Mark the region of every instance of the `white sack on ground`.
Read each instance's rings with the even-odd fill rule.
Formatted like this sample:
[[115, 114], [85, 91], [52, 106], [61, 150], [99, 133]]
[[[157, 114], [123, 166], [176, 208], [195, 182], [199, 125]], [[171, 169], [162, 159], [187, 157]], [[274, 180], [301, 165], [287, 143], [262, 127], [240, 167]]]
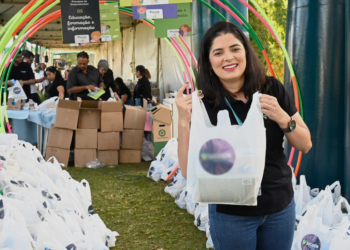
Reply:
[[46, 162], [38, 150], [29, 143], [18, 141], [15, 135], [0, 135], [0, 161], [1, 165], [0, 188], [5, 195], [0, 197], [0, 248], [21, 249], [96, 249], [106, 249], [115, 245], [117, 233], [108, 229], [98, 215], [94, 214], [89, 183], [85, 179], [80, 182], [73, 180], [68, 172], [63, 169], [54, 157], [51, 162]]

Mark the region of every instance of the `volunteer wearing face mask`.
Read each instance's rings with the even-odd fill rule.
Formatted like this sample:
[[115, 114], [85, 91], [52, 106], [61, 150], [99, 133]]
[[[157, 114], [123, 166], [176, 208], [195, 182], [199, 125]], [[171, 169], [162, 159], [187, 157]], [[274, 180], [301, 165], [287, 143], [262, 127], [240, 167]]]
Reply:
[[143, 98], [148, 100], [147, 101], [150, 103], [152, 99], [151, 90], [151, 88], [149, 80], [151, 76], [149, 72], [144, 66], [140, 65], [136, 67], [136, 77], [139, 79], [135, 87], [134, 92], [134, 101], [136, 106], [142, 106], [143, 108]]
[[48, 97], [50, 98], [54, 97], [59, 96], [59, 99], [63, 99], [67, 96], [66, 91], [66, 82], [63, 78], [61, 74], [55, 67], [51, 66], [46, 69], [46, 72], [47, 78], [50, 82], [45, 88], [46, 92], [48, 93]]
[[108, 62], [105, 60], [100, 60], [98, 64], [98, 69], [100, 74], [103, 79], [103, 80], [105, 87], [105, 92], [101, 97], [101, 98], [103, 101], [107, 101], [111, 96], [109, 88], [111, 88], [113, 92], [114, 97], [118, 100], [119, 98], [116, 87], [115, 82], [114, 84], [113, 72], [110, 68], [109, 70]]
[[[209, 205], [210, 230], [215, 249], [256, 250], [291, 249], [293, 239], [295, 220], [295, 205], [293, 197], [292, 178], [292, 170], [287, 164], [287, 159], [282, 146], [284, 135], [288, 139], [289, 143], [298, 150], [307, 153], [312, 147], [310, 132], [298, 112], [292, 99], [286, 91], [281, 82], [274, 78], [266, 76], [265, 70], [248, 40], [240, 29], [232, 23], [224, 22], [218, 22], [209, 29], [204, 36], [201, 43], [198, 62], [200, 70], [197, 76], [197, 81], [201, 102], [194, 96], [182, 97], [186, 84], [181, 88], [176, 99], [179, 115], [179, 139], [178, 154], [183, 176], [187, 178], [192, 175], [191, 168], [208, 167], [207, 173], [219, 176], [228, 171], [227, 165], [217, 164], [220, 168], [212, 169], [213, 165], [209, 166], [203, 164], [187, 165], [188, 160], [198, 159], [198, 155], [192, 156], [189, 152], [195, 144], [196, 137], [189, 140], [191, 133], [195, 134], [197, 128], [190, 127], [191, 117], [200, 114], [206, 110], [209, 119], [213, 126], [218, 126], [218, 111], [227, 110], [219, 115], [220, 123], [228, 116], [232, 126], [224, 124], [229, 130], [233, 125], [244, 124], [237, 129], [244, 129], [245, 121], [254, 128], [254, 119], [261, 123], [262, 131], [258, 136], [266, 139], [266, 146], [265, 165], [259, 164], [264, 166], [261, 185], [261, 193], [257, 195], [257, 206], [227, 205]], [[226, 164], [229, 160], [233, 162], [229, 167], [235, 168], [234, 162], [239, 157], [244, 160], [246, 156], [239, 152], [246, 150], [237, 146], [234, 150], [235, 154], [229, 154], [230, 159], [225, 159]], [[226, 143], [235, 144], [231, 141], [224, 143], [223, 138], [211, 140], [217, 144], [214, 148], [222, 147]], [[210, 133], [202, 133], [197, 139], [203, 140], [211, 137]], [[239, 140], [243, 141], [250, 135], [249, 131]], [[246, 116], [251, 110], [260, 115]], [[250, 155], [248, 159], [256, 159], [258, 155]], [[242, 185], [252, 185], [242, 181]], [[254, 94], [257, 90], [263, 95]], [[222, 151], [222, 158], [227, 152]], [[204, 108], [199, 110], [198, 105]], [[205, 143], [202, 149], [209, 144]]]

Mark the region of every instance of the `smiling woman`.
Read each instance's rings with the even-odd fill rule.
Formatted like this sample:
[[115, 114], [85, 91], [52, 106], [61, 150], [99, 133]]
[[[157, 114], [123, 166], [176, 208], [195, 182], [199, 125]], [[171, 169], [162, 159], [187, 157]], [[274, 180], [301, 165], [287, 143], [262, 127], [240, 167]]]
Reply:
[[[225, 187], [221, 186], [230, 174], [234, 173], [236, 179], [239, 172], [247, 169], [256, 170], [262, 166], [263, 170], [258, 174], [257, 191], [254, 197], [256, 204], [247, 204], [233, 200], [228, 200], [219, 204], [217, 200], [208, 200], [211, 232], [215, 249], [234, 249], [255, 250], [290, 249], [293, 240], [295, 217], [295, 207], [293, 198], [292, 177], [292, 171], [288, 165], [282, 144], [285, 136], [293, 147], [306, 154], [312, 146], [310, 132], [298, 113], [293, 100], [285, 90], [281, 82], [274, 78], [266, 76], [265, 70], [248, 40], [240, 29], [232, 23], [224, 22], [218, 22], [211, 27], [203, 37], [201, 44], [198, 63], [199, 72], [197, 76], [198, 92], [201, 96], [201, 102], [194, 96], [183, 97], [182, 93], [185, 89], [185, 84], [179, 91], [176, 100], [179, 116], [178, 156], [182, 174], [186, 179], [189, 174], [188, 183], [194, 180], [199, 183], [200, 177], [193, 177], [192, 173], [202, 167], [211, 175], [226, 174], [223, 179], [206, 176], [205, 185], [210, 182], [216, 188], [217, 197], [225, 196], [225, 189], [240, 194], [239, 190], [247, 188], [248, 182], [238, 183], [235, 189], [230, 188], [231, 183], [227, 182]], [[217, 151], [208, 151], [202, 152], [201, 148], [207, 149], [208, 145], [199, 143], [210, 139], [216, 143], [215, 147]], [[233, 136], [236, 129], [241, 129], [248, 126], [252, 129], [239, 135]], [[203, 114], [210, 121], [204, 122], [196, 121]], [[254, 122], [250, 121], [248, 114], [255, 110], [254, 118]], [[224, 144], [231, 145], [232, 150], [223, 151]], [[217, 126], [221, 126], [220, 135], [214, 133]], [[197, 152], [201, 152], [199, 164], [196, 160], [198, 157]], [[202, 131], [200, 137], [195, 134], [198, 130]], [[245, 143], [250, 143], [255, 146], [247, 147]], [[270, 245], [272, 237], [274, 246]], [[263, 159], [258, 157], [265, 155]], [[228, 141], [218, 141], [224, 139]]]

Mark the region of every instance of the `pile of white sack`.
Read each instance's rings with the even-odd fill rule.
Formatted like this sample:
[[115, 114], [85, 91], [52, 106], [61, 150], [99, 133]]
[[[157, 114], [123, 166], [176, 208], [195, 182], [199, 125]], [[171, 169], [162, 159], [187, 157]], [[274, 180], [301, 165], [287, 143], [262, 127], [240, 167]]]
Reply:
[[[325, 188], [325, 190], [313, 189], [307, 186], [305, 176], [300, 176], [300, 184], [296, 186], [296, 180], [293, 172], [293, 186], [295, 195], [294, 197], [296, 205], [296, 220], [294, 240], [292, 250], [320, 249], [339, 250], [350, 250], [350, 206], [347, 200], [341, 196], [341, 189], [339, 181]], [[192, 203], [192, 195], [186, 191], [186, 179], [182, 176], [180, 167], [169, 180], [174, 180], [164, 190], [177, 200], [174, 202], [182, 209], [186, 209], [188, 213], [194, 215], [194, 225], [200, 230], [206, 232], [207, 238], [207, 248], [213, 248], [213, 243], [210, 234], [208, 204], [196, 203]], [[178, 144], [176, 139], [171, 139], [150, 166], [147, 177], [155, 181], [166, 180], [178, 165], [177, 148]]]
[[114, 246], [118, 233], [110, 231], [101, 219], [93, 210], [89, 183], [85, 179], [80, 182], [74, 180], [67, 171], [63, 170], [55, 158], [46, 162], [39, 151], [29, 143], [17, 140], [17, 134], [0, 134], [0, 185], [3, 195], [0, 195], [0, 249], [13, 250], [25, 249], [46, 250], [86, 250], [90, 249], [99, 250], [106, 250]]
[[200, 230], [205, 232], [208, 239], [206, 244], [207, 248], [214, 248], [212, 240], [210, 234], [209, 223], [209, 219], [208, 204], [197, 203], [193, 203], [191, 194], [186, 191], [186, 179], [182, 176], [178, 161], [177, 150], [178, 144], [177, 140], [173, 138], [166, 145], [161, 151], [156, 158], [156, 160], [151, 163], [149, 170], [147, 174], [147, 177], [157, 182], [161, 180], [166, 181], [169, 175], [171, 175], [178, 166], [177, 171], [168, 179], [174, 181], [165, 188], [165, 192], [169, 193], [172, 197], [176, 198], [175, 203], [182, 209], [187, 209], [187, 212], [194, 215], [194, 225]]

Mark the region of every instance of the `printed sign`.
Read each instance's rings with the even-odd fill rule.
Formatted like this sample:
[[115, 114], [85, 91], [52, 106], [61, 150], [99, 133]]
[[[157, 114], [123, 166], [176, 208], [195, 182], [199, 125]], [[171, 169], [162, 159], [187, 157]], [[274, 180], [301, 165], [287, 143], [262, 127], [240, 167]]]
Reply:
[[69, 44], [73, 43], [77, 44], [82, 43], [96, 42], [100, 42], [101, 37], [100, 26], [99, 5], [98, 1], [92, 0], [61, 0], [62, 25], [63, 41], [64, 44]]
[[135, 6], [148, 5], [154, 5], [171, 4], [188, 3], [192, 3], [192, 0], [120, 0], [120, 6], [125, 7]]
[[155, 26], [155, 37], [157, 38], [170, 37], [187, 36], [191, 36], [192, 34], [192, 22], [191, 7], [189, 3], [184, 3], [186, 4], [177, 4], [177, 12], [178, 18], [156, 19], [154, 20]]
[[178, 17], [177, 10], [177, 5], [175, 4], [166, 4], [168, 5], [138, 6], [134, 6], [133, 9], [133, 18], [136, 19], [155, 19], [172, 18], [176, 18]]
[[112, 4], [110, 3], [106, 3], [100, 6], [101, 31], [102, 37], [101, 35], [101, 39], [103, 42], [108, 41], [121, 40], [120, 24], [119, 15], [119, 8], [117, 3]]

